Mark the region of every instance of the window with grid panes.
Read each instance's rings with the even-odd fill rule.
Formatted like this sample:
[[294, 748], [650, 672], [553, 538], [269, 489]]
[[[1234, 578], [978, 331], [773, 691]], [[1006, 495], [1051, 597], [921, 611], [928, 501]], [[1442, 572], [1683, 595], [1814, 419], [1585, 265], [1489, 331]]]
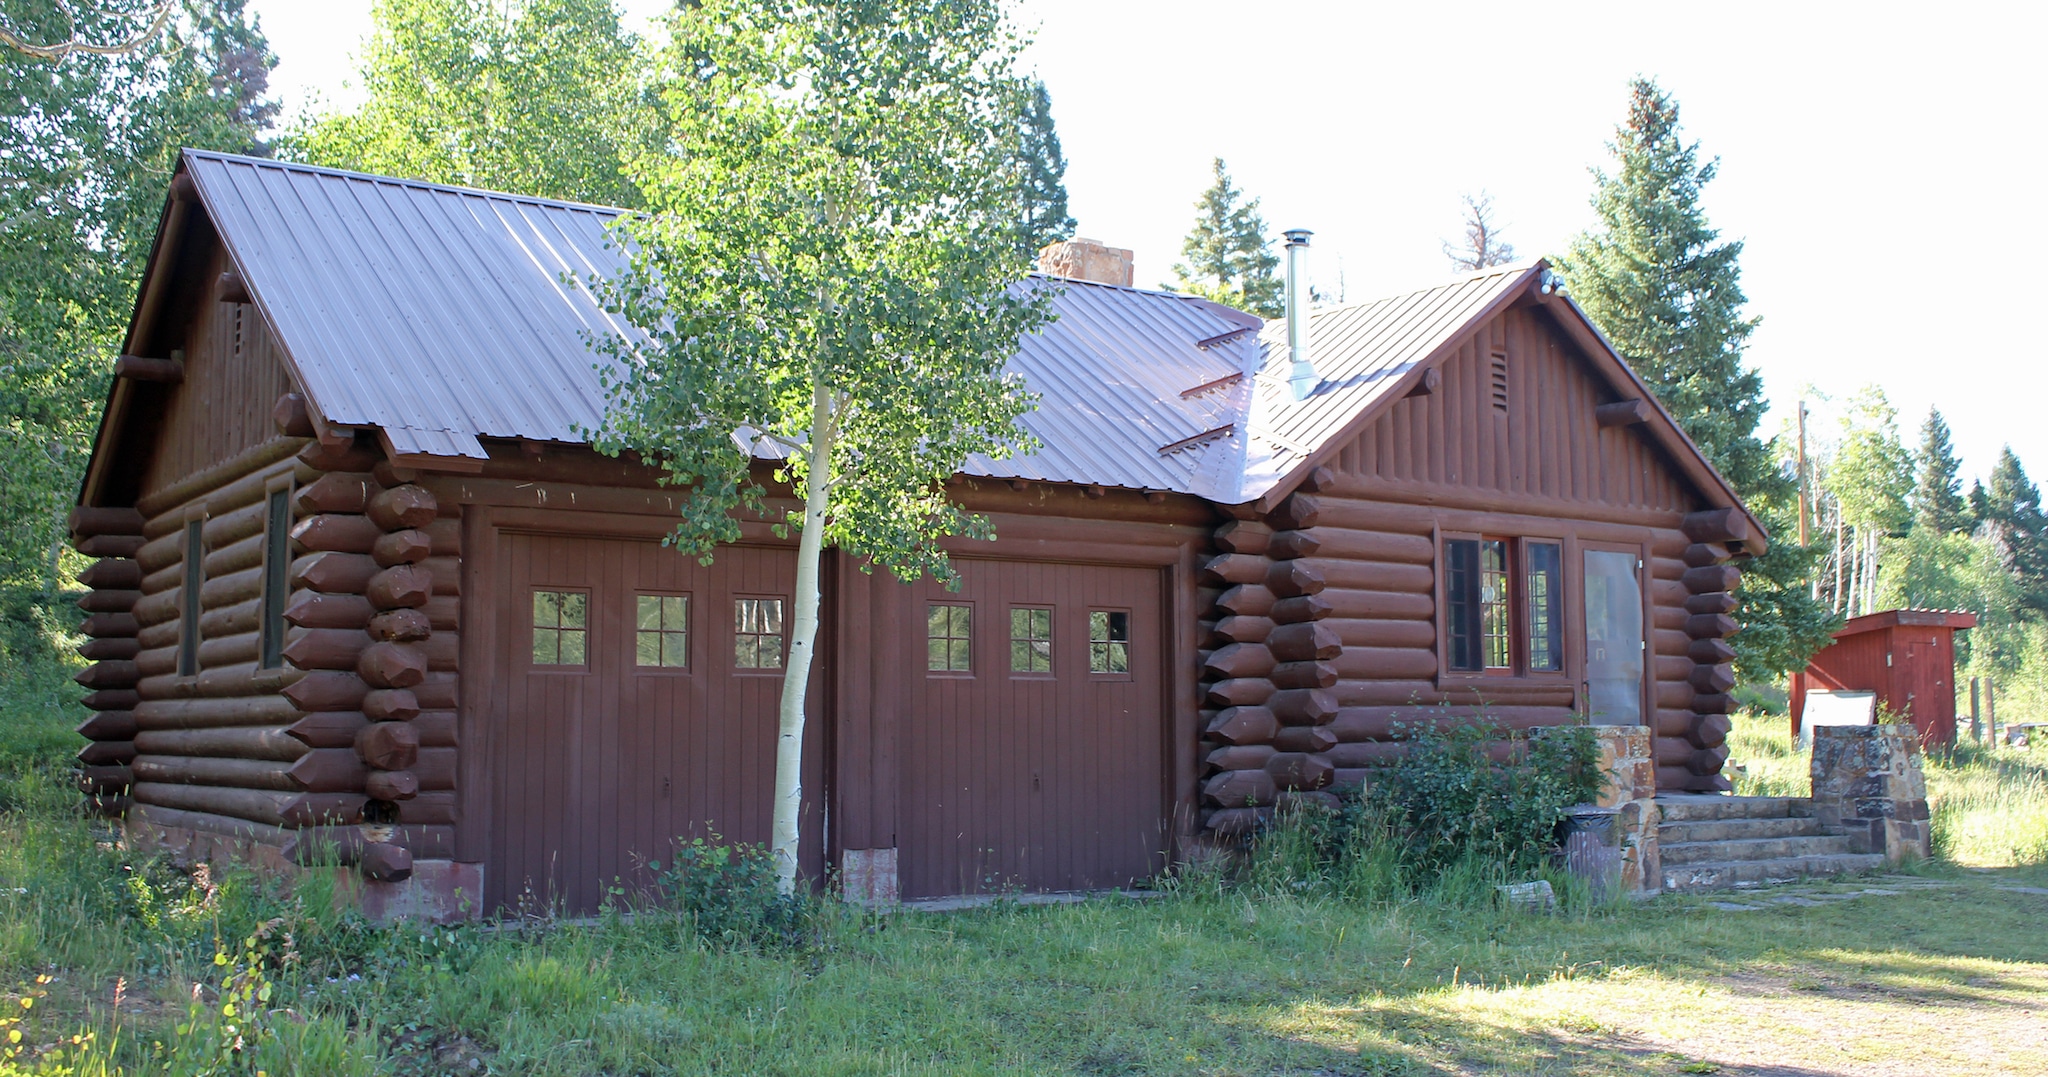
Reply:
[[1096, 610], [1090, 612], [1090, 670], [1094, 673], [1129, 673], [1129, 614], [1125, 612]]
[[1526, 590], [1528, 606], [1528, 669], [1537, 672], [1558, 672], [1563, 670], [1563, 618], [1562, 545], [1552, 542], [1529, 542], [1524, 545], [1526, 562]]
[[742, 598], [735, 600], [735, 666], [745, 669], [776, 669], [783, 667], [784, 657], [783, 624], [783, 601], [779, 598]]
[[1052, 609], [1024, 607], [1011, 609], [1011, 632], [1010, 647], [1012, 671], [1022, 673], [1051, 673], [1052, 651], [1051, 629]]
[[643, 595], [636, 596], [636, 664], [641, 667], [688, 668], [688, 618], [689, 598], [685, 595]]
[[1499, 539], [1485, 539], [1480, 542], [1480, 565], [1479, 594], [1483, 661], [1486, 669], [1508, 669], [1512, 667], [1512, 655], [1507, 542]]
[[949, 604], [933, 604], [928, 607], [928, 669], [937, 672], [971, 672], [971, 608], [965, 605]]
[[587, 665], [588, 597], [585, 593], [536, 590], [533, 596], [532, 659], [535, 665], [582, 666]]

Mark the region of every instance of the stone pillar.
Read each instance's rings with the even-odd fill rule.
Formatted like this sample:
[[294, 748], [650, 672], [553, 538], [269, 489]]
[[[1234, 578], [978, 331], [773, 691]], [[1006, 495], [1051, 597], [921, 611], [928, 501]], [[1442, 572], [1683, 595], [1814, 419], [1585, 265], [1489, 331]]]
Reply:
[[1812, 801], [1815, 816], [1825, 828], [1838, 829], [1850, 838], [1857, 853], [1882, 853], [1890, 865], [1931, 855], [1931, 829], [1920, 747], [1912, 726], [1885, 723], [1869, 726], [1819, 726], [1812, 728], [1813, 746], [1811, 759]]
[[1566, 869], [1588, 880], [1598, 897], [1655, 893], [1662, 884], [1657, 832], [1661, 814], [1656, 803], [1656, 765], [1652, 753], [1651, 730], [1642, 726], [1593, 726], [1599, 749], [1598, 768], [1608, 779], [1597, 802], [1572, 808], [1568, 816], [1562, 850]]

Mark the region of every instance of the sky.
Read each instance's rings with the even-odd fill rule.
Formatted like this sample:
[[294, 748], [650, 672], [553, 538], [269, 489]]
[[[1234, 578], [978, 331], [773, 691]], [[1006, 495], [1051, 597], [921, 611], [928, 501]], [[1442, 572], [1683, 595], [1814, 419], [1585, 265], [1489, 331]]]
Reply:
[[[1489, 192], [1506, 237], [1525, 258], [1560, 251], [1594, 219], [1587, 199], [1635, 75], [1653, 76], [1681, 102], [1684, 129], [1720, 167], [1703, 200], [1712, 225], [1744, 245], [1741, 262], [1749, 312], [1763, 319], [1747, 351], [1774, 405], [1762, 433], [1773, 434], [1807, 396], [1815, 438], [1831, 436], [1841, 404], [1868, 384], [1884, 389], [1911, 446], [1931, 405], [1952, 425], [1966, 476], [1987, 474], [2003, 444], [2011, 444], [2037, 481], [2048, 476], [2048, 423], [2036, 393], [2048, 386], [2048, 335], [2023, 329], [2043, 306], [2029, 283], [2043, 175], [2048, 171], [2048, 80], [2038, 78], [2048, 5], [1963, 3], [1494, 4], [1017, 0], [1018, 21], [1037, 32], [1027, 60], [1047, 82], [1068, 163], [1067, 184], [1081, 234], [1135, 250], [1139, 285], [1165, 284], [1218, 155], [1273, 229], [1310, 228], [1317, 288], [1357, 301], [1434, 284], [1452, 273], [1441, 246], [1460, 232], [1461, 194]], [[288, 113], [354, 103], [354, 58], [370, 28], [370, 0], [251, 0], [280, 60], [272, 81]], [[622, 0], [630, 19], [643, 26], [666, 0]]]

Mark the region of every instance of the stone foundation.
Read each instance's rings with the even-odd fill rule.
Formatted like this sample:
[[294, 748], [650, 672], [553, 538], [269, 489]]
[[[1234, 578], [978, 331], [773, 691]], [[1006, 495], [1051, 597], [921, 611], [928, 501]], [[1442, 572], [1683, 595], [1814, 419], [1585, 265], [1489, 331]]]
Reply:
[[1889, 865], [1931, 855], [1931, 828], [1920, 747], [1911, 727], [1886, 723], [1872, 726], [1822, 726], [1814, 728], [1811, 767], [1813, 811], [1823, 826], [1848, 836], [1856, 852], [1883, 855]]
[[355, 866], [310, 867], [294, 862], [291, 851], [253, 837], [270, 828], [249, 827], [249, 834], [166, 824], [141, 812], [131, 812], [124, 825], [124, 840], [130, 849], [160, 853], [180, 868], [190, 869], [202, 863], [225, 866], [231, 862], [247, 865], [263, 875], [295, 883], [313, 870], [333, 873], [336, 906], [355, 904], [369, 919], [379, 922], [414, 919], [445, 923], [479, 918], [483, 865], [445, 860], [414, 860], [410, 878], [396, 882], [368, 881]]
[[1567, 818], [1561, 850], [1565, 869], [1586, 881], [1601, 900], [1617, 894], [1635, 895], [1656, 893], [1661, 885], [1661, 866], [1658, 851], [1659, 808], [1656, 802], [1655, 768], [1649, 729], [1639, 726], [1593, 726], [1600, 753], [1598, 765], [1608, 780], [1597, 802], [1572, 808]]
[[399, 920], [421, 920], [436, 923], [450, 923], [478, 918], [484, 865], [443, 860], [414, 860], [410, 877], [400, 882], [369, 881], [353, 868], [336, 868], [337, 898], [353, 899], [368, 918], [381, 923]]

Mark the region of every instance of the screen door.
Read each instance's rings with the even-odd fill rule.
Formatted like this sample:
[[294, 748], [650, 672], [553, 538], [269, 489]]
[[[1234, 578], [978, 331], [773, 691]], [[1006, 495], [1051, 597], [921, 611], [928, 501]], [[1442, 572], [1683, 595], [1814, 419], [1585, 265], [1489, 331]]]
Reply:
[[1586, 675], [1589, 717], [1594, 725], [1639, 725], [1643, 722], [1644, 624], [1638, 555], [1633, 552], [1587, 550], [1585, 556]]

